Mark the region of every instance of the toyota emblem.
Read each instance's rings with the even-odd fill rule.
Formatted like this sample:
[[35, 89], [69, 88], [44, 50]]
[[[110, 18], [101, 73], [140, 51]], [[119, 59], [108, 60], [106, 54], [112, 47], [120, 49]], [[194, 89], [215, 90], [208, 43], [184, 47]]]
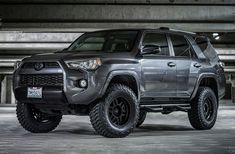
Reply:
[[38, 62], [34, 64], [34, 69], [38, 71], [44, 68], [44, 64], [40, 62]]

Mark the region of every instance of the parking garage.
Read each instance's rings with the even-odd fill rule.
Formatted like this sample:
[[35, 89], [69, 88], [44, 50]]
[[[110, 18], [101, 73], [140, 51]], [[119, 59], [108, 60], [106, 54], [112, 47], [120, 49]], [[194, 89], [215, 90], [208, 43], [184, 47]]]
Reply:
[[[44, 153], [145, 153], [155, 153], [157, 150], [160, 153], [187, 153], [191, 151], [197, 153], [235, 153], [235, 147], [234, 141], [235, 137], [234, 129], [235, 129], [235, 58], [235, 2], [232, 0], [208, 0], [210, 1], [194, 0], [131, 0], [99, 0], [53, 0], [49, 1], [43, 0], [0, 0], [0, 78], [1, 86], [0, 90], [1, 94], [0, 99], [0, 148], [3, 153], [23, 153], [29, 153], [33, 152]], [[174, 113], [169, 116], [161, 115], [157, 113], [150, 113], [142, 127], [135, 130], [133, 134], [126, 138], [122, 139], [107, 139], [97, 136], [91, 126], [87, 117], [81, 117], [65, 116], [60, 126], [54, 131], [48, 134], [37, 135], [26, 132], [21, 128], [17, 122], [15, 114], [15, 107], [16, 101], [12, 89], [12, 74], [18, 63], [24, 58], [35, 54], [55, 52], [66, 48], [78, 37], [87, 32], [105, 29], [136, 28], [147, 28], [156, 29], [160, 27], [168, 27], [185, 31], [189, 31], [208, 36], [215, 49], [221, 61], [225, 64], [224, 68], [226, 79], [226, 93], [220, 104], [217, 124], [212, 130], [206, 131], [197, 131], [192, 129], [189, 124], [185, 113]]]

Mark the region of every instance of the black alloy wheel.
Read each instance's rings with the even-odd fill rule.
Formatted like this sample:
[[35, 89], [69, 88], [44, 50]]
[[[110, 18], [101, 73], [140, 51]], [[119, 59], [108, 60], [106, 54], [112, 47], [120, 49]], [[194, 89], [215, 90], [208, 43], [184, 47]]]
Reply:
[[111, 103], [109, 107], [109, 118], [112, 123], [113, 124], [117, 126], [117, 127], [125, 125], [127, 123], [129, 115], [130, 115], [130, 107], [128, 103], [125, 99], [126, 98], [118, 97], [120, 98], [115, 98]]

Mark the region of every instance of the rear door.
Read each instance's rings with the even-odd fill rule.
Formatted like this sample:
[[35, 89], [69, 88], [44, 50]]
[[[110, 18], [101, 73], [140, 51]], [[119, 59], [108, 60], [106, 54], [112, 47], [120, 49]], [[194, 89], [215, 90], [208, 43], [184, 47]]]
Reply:
[[171, 42], [173, 47], [176, 64], [176, 68], [177, 92], [177, 97], [184, 98], [188, 98], [190, 97], [197, 79], [198, 77], [198, 72], [200, 69], [201, 65], [197, 58], [197, 56], [189, 41], [184, 35], [170, 34]]
[[172, 97], [176, 97], [176, 70], [175, 61], [174, 57], [171, 56], [167, 39], [166, 35], [164, 33], [152, 32], [148, 32], [144, 34], [144, 35], [142, 43], [142, 47], [147, 44], [154, 44], [159, 46], [161, 51], [157, 54], [151, 54], [143, 55], [142, 60], [141, 58], [142, 74], [142, 79], [144, 91], [144, 95], [143, 97], [167, 98]]

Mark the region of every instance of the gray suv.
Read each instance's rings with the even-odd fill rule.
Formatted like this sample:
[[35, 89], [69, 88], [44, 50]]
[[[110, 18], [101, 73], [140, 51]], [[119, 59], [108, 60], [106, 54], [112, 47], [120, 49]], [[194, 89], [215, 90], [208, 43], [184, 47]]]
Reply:
[[158, 29], [130, 29], [108, 30], [86, 33], [73, 42], [69, 47], [61, 51], [53, 53], [35, 55], [24, 59], [14, 73], [14, 91], [17, 101], [17, 117], [22, 127], [31, 132], [36, 133], [45, 133], [54, 130], [62, 119], [62, 115], [89, 115], [91, 123], [96, 132], [101, 135], [107, 137], [124, 137], [131, 133], [135, 127], [139, 127], [144, 122], [147, 112], [160, 112], [163, 114], [168, 114], [175, 111], [181, 111], [188, 112], [189, 121], [194, 128], [202, 130], [211, 129], [214, 125], [217, 117], [218, 103], [225, 93], [225, 80], [224, 71], [219, 59], [214, 49], [207, 38], [193, 33], [174, 30], [167, 28], [162, 28]]

